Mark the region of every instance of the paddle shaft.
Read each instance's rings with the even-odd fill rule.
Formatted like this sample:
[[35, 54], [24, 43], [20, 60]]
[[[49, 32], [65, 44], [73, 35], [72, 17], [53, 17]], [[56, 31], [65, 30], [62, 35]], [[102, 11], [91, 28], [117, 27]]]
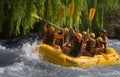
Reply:
[[103, 57], [107, 60], [109, 60], [109, 57], [107, 55], [100, 51], [100, 54], [104, 56]]
[[[32, 13], [31, 16], [37, 19], [41, 20], [45, 22], [48, 22], [48, 20], [42, 18], [35, 13]], [[55, 27], [59, 29], [63, 29], [58, 26], [50, 22], [49, 24], [50, 24]]]
[[[59, 29], [63, 29], [58, 26], [50, 22], [49, 24], [50, 24], [55, 27]], [[39, 19], [45, 22], [48, 22], [48, 20], [46, 20], [42, 18], [43, 19]]]

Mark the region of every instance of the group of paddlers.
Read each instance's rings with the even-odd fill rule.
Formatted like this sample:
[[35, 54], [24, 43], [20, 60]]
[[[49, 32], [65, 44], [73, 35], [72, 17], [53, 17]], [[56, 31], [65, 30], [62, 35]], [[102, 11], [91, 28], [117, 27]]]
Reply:
[[[46, 26], [51, 23], [48, 20], [47, 23], [45, 23], [43, 27], [45, 34], [43, 38], [43, 43], [50, 45], [56, 48], [60, 49], [65, 53], [74, 57], [81, 56], [81, 55], [93, 57], [95, 55], [100, 54], [102, 53], [107, 54], [107, 50], [106, 48], [108, 40], [107, 36], [106, 35], [106, 30], [102, 30], [98, 33], [100, 33], [100, 36], [96, 38], [95, 39], [95, 34], [93, 33], [89, 33], [89, 29], [86, 30], [88, 31], [84, 31], [81, 33], [77, 31], [74, 31], [71, 25], [68, 25], [69, 29], [67, 28], [60, 28], [56, 30], [55, 31], [55, 27], [51, 26]], [[69, 31], [72, 35], [72, 39], [70, 41], [69, 38]]]

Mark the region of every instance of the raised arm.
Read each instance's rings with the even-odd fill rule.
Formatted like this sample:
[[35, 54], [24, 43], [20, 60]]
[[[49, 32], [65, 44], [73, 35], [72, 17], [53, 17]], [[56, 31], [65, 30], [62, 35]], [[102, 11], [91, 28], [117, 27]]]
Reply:
[[50, 22], [51, 21], [47, 21], [44, 25], [43, 28], [44, 32], [47, 32], [48, 30], [47, 26]]
[[75, 39], [75, 40], [80, 41], [78, 40], [82, 40], [76, 33], [70, 25], [69, 24], [70, 30], [72, 34]]

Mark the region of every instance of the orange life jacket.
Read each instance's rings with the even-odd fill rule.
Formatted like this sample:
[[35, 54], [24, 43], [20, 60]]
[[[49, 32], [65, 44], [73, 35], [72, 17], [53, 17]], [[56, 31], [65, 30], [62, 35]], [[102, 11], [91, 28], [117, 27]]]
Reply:
[[95, 50], [96, 41], [88, 40], [86, 46], [86, 51], [91, 52], [89, 53], [93, 53]]

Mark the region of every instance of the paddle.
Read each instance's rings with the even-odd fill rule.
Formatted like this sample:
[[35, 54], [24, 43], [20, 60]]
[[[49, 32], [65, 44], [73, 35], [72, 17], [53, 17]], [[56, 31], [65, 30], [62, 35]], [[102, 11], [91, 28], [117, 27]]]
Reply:
[[74, 3], [70, 3], [68, 9], [68, 17], [67, 21], [68, 19], [68, 24], [72, 24], [72, 17], [74, 13], [74, 6], [75, 8]]
[[100, 55], [101, 53], [105, 59], [108, 60], [109, 60], [109, 57], [107, 55], [100, 51]]
[[89, 22], [88, 28], [89, 30], [89, 25], [91, 28], [92, 24], [92, 21], [95, 15], [96, 9], [94, 8], [90, 8], [90, 10], [88, 20], [89, 21], [88, 24]]
[[[44, 19], [36, 14], [37, 13], [32, 13], [31, 16], [37, 19], [41, 20], [45, 22], [48, 22], [48, 20]], [[49, 24], [50, 24], [55, 27], [59, 29], [63, 29], [58, 26], [50, 22]]]
[[74, 13], [74, 3], [70, 3], [72, 4], [69, 4], [68, 11], [69, 23], [68, 27], [70, 28], [71, 27], [72, 29], [72, 26], [70, 26], [72, 21], [72, 17]]
[[69, 5], [68, 11], [68, 15], [71, 19], [74, 13], [74, 3], [70, 4]]
[[91, 23], [95, 15], [96, 9], [95, 8], [91, 8], [89, 14], [89, 22]]

